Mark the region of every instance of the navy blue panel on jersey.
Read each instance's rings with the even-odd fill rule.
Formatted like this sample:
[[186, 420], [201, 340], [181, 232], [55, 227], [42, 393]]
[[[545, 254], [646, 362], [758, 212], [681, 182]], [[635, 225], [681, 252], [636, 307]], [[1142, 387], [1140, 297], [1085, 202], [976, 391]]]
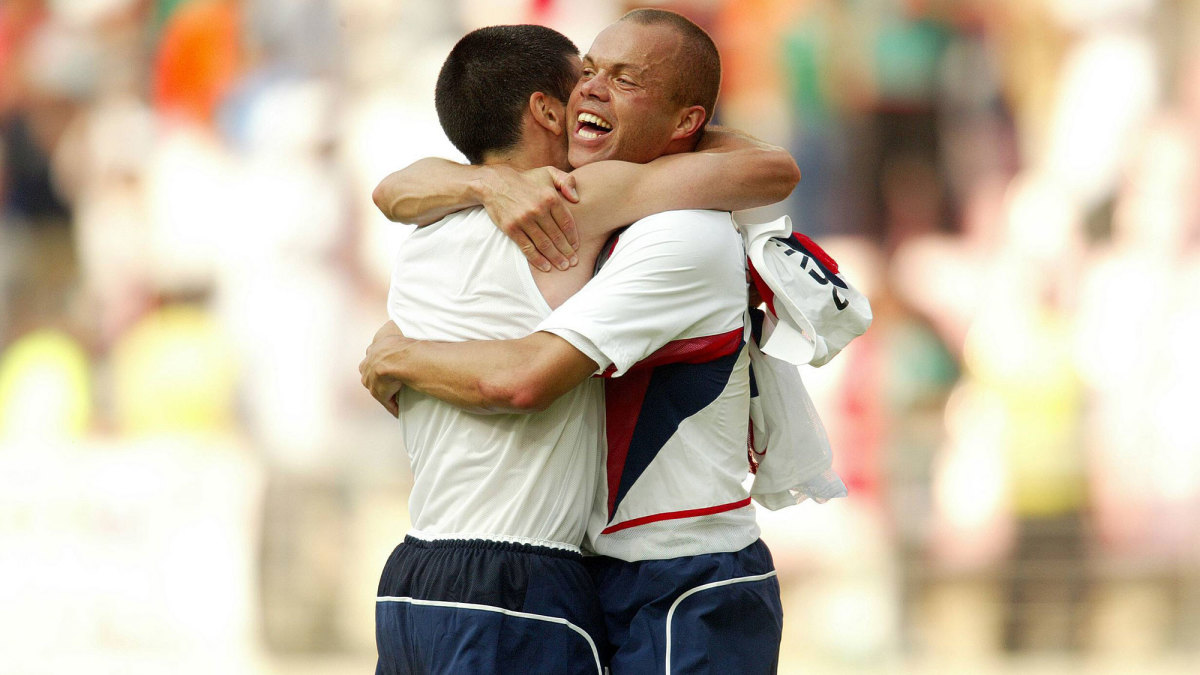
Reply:
[[655, 366], [642, 402], [637, 423], [632, 435], [615, 497], [609, 515], [610, 519], [621, 501], [684, 420], [694, 415], [717, 399], [726, 387], [742, 349], [738, 349], [728, 355], [703, 363], [678, 363]]
[[782, 610], [779, 587], [770, 553], [761, 539], [740, 551], [669, 559], [629, 562], [603, 557], [585, 560], [596, 582], [605, 615], [613, 675], [661, 673], [766, 675], [776, 673], [782, 629]]
[[600, 650], [604, 643], [603, 624], [593, 584], [578, 554], [535, 546], [475, 540], [431, 542], [408, 537], [390, 555], [380, 582], [376, 607], [377, 675], [452, 673], [562, 673], [595, 675], [601, 671]]

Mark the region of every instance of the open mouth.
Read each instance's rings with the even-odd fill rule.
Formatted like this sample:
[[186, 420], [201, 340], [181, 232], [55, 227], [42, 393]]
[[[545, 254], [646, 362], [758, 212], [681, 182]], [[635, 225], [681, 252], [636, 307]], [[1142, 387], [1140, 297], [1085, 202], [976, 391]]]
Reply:
[[611, 132], [613, 127], [608, 121], [592, 113], [583, 112], [578, 114], [576, 134], [584, 139], [595, 139], [605, 135]]

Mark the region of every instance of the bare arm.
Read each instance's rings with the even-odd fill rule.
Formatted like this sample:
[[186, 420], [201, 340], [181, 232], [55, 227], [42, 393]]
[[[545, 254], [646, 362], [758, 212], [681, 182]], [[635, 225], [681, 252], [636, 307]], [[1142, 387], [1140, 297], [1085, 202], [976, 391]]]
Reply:
[[[693, 154], [665, 156], [645, 165], [642, 171], [633, 170], [631, 163], [605, 162], [594, 165], [607, 165], [609, 171], [630, 171], [630, 181], [684, 169], [698, 173], [677, 178], [676, 185], [687, 183], [693, 186], [687, 197], [677, 199], [672, 203], [685, 203], [687, 208], [716, 208], [729, 211], [760, 206], [785, 199], [799, 179], [799, 170], [787, 152], [736, 130], [712, 126], [706, 133], [695, 154], [719, 154], [721, 158], [697, 157]], [[464, 165], [441, 158], [425, 158], [386, 177], [373, 191], [373, 200], [384, 215], [394, 221], [426, 226], [456, 211], [495, 201], [498, 211], [516, 214], [504, 200], [513, 197], [506, 192], [521, 173], [501, 165]], [[562, 187], [541, 192], [542, 202], [559, 191], [571, 198], [574, 186], [564, 172], [548, 167], [523, 174], [543, 187]], [[532, 176], [547, 169], [548, 178], [537, 181]], [[577, 176], [593, 173], [585, 167], [575, 172]], [[615, 194], [601, 193], [600, 198], [615, 198]]]
[[480, 204], [480, 195], [476, 183], [479, 179], [480, 166], [464, 165], [442, 158], [430, 157], [419, 160], [405, 168], [388, 175], [375, 188], [372, 195], [374, 203], [384, 215], [392, 221], [420, 225], [428, 225], [453, 212]]
[[425, 226], [461, 209], [483, 205], [494, 223], [517, 243], [530, 262], [544, 271], [550, 271], [551, 264], [562, 270], [573, 264], [578, 237], [574, 222], [565, 202], [575, 200], [574, 179], [567, 173], [551, 167], [545, 167], [522, 173], [502, 165], [465, 165], [441, 158], [425, 158], [384, 178], [373, 191], [373, 201], [383, 214], [393, 221]]
[[550, 333], [538, 332], [517, 340], [475, 341], [453, 343], [415, 340], [404, 337], [394, 323], [388, 322], [378, 332], [359, 368], [364, 386], [395, 416], [399, 411], [394, 397], [403, 386], [408, 386], [446, 402], [473, 412], [490, 413], [534, 412], [545, 408], [596, 371], [597, 364], [561, 338]]
[[801, 177], [794, 161], [786, 151], [735, 131], [714, 128], [707, 132], [699, 151], [665, 156], [646, 164], [611, 161], [596, 162], [573, 171], [580, 199], [571, 209], [584, 239], [591, 235], [606, 235], [613, 230], [657, 212], [681, 209], [707, 209], [731, 211], [757, 207], [781, 201], [788, 196]]
[[[563, 270], [579, 248], [581, 236], [601, 237], [644, 216], [667, 210], [693, 208], [735, 211], [770, 204], [786, 198], [800, 178], [798, 167], [786, 151], [736, 131], [713, 127], [707, 131], [697, 152], [664, 156], [644, 165], [616, 161], [596, 162], [568, 175], [549, 166], [522, 173], [499, 165], [463, 165], [437, 158], [424, 159], [385, 178], [373, 192], [375, 203], [391, 220], [428, 225], [454, 211], [483, 204], [497, 226], [518, 243], [530, 262], [547, 272], [551, 263]], [[577, 199], [581, 202], [567, 209], [567, 199]]]

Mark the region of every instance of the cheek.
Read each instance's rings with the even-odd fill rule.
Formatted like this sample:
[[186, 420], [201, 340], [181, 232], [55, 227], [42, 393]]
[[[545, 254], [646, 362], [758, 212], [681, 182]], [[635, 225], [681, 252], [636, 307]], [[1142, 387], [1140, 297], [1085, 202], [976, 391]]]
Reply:
[[623, 135], [632, 138], [643, 138], [655, 135], [662, 124], [656, 110], [652, 107], [640, 102], [632, 102], [619, 112], [622, 125]]
[[627, 140], [640, 146], [657, 146], [669, 133], [668, 126], [660, 116], [655, 115], [649, 111], [642, 111], [642, 115], [635, 118], [636, 122], [625, 126]]

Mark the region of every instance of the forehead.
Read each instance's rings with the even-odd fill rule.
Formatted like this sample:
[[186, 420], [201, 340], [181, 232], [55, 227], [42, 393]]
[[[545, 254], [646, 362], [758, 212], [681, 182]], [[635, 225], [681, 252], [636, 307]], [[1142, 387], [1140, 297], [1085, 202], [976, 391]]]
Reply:
[[665, 25], [644, 25], [629, 21], [618, 21], [605, 29], [596, 38], [584, 59], [601, 68], [619, 68], [661, 80], [668, 80], [674, 73], [674, 61], [680, 47], [680, 37], [676, 31]]

